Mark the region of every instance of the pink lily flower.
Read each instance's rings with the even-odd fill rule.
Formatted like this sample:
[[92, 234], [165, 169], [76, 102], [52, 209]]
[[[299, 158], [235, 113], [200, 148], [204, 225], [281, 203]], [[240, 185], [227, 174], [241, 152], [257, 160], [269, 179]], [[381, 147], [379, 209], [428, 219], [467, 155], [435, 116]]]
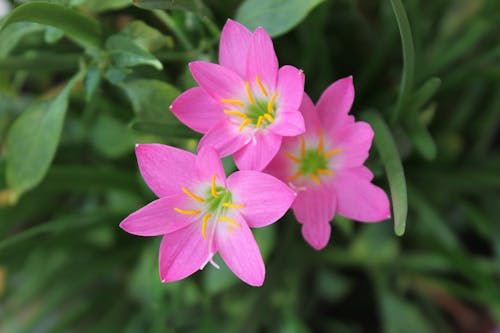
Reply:
[[264, 280], [265, 267], [257, 244], [249, 227], [257, 228], [267, 226], [282, 217], [292, 204], [294, 193], [287, 185], [270, 175], [255, 171], [238, 171], [226, 178], [219, 156], [212, 147], [203, 147], [197, 156], [189, 152], [159, 144], [141, 144], [136, 146], [136, 154], [141, 174], [148, 186], [160, 198], [133, 213], [121, 222], [120, 227], [129, 233], [142, 236], [153, 236], [164, 235], [160, 246], [159, 257], [159, 269], [162, 282], [168, 282], [182, 279], [201, 269], [209, 262], [218, 268], [212, 257], [218, 252], [229, 268], [243, 281], [253, 286], [261, 286]]
[[278, 67], [278, 62], [271, 39], [264, 29], [258, 27], [253, 33], [237, 22], [228, 20], [222, 31], [219, 52], [219, 65], [203, 61], [194, 61], [189, 64], [190, 70], [199, 87], [191, 88], [179, 96], [170, 107], [178, 119], [192, 129], [205, 134], [199, 144], [199, 149], [212, 145], [222, 157], [234, 154], [235, 163], [240, 170], [262, 170], [276, 154], [280, 148], [283, 136], [295, 136], [304, 133], [304, 119], [299, 111], [304, 89], [304, 73], [293, 66]]
[[298, 194], [292, 206], [296, 219], [302, 224], [302, 235], [313, 248], [319, 250], [325, 247], [329, 240], [331, 232], [330, 222], [336, 213], [355, 220], [365, 222], [376, 222], [390, 218], [390, 207], [387, 195], [382, 189], [371, 183], [373, 176], [370, 170], [363, 165], [367, 158], [374, 134], [370, 124], [360, 121], [356, 123], [353, 116], [348, 115], [354, 99], [354, 88], [351, 76], [335, 82], [325, 90], [316, 106], [305, 93], [300, 110], [305, 119], [306, 133], [299, 137], [285, 139], [279, 153], [264, 171], [288, 183]]

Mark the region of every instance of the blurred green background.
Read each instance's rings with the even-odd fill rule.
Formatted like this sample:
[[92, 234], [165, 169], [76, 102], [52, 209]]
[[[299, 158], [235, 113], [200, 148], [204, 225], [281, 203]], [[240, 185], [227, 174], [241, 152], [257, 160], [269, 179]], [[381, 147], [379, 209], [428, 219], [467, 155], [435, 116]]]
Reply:
[[[21, 1], [13, 3], [1, 0], [0, 12], [17, 8], [0, 20], [0, 271], [0, 333], [35, 332], [481, 332], [493, 333], [500, 325], [500, 153], [499, 149], [500, 97], [500, 0], [262, 0], [228, 1], [204, 0], [56, 0], [48, 2]], [[332, 239], [326, 249], [317, 253], [303, 241], [292, 213], [268, 228], [254, 230], [268, 269], [263, 288], [248, 287], [223, 267], [219, 271], [210, 266], [183, 281], [161, 285], [157, 267], [158, 238], [145, 238], [128, 235], [117, 226], [124, 217], [155, 198], [139, 177], [133, 150], [137, 142], [159, 142], [194, 150], [200, 136], [184, 127], [168, 112], [168, 106], [179, 93], [194, 84], [186, 64], [197, 58], [216, 62], [220, 30], [228, 17], [236, 19], [252, 29], [262, 24], [273, 37], [280, 64], [292, 64], [306, 73], [306, 91], [316, 100], [322, 90], [339, 77], [353, 75], [357, 95], [352, 114], [371, 123], [377, 136], [368, 165], [376, 175], [375, 182], [391, 194], [395, 220], [376, 224], [360, 224], [338, 217], [334, 218]], [[229, 158], [225, 162], [228, 171], [234, 167]]]

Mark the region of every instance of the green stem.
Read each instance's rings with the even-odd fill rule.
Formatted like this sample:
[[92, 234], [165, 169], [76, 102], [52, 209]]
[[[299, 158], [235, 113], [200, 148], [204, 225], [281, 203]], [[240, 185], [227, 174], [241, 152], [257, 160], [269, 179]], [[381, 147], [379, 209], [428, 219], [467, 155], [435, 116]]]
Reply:
[[195, 48], [194, 47], [189, 40], [182, 30], [178, 28], [178, 27], [174, 21], [166, 12], [159, 10], [154, 10], [153, 12], [156, 17], [168, 28], [172, 31], [182, 45], [186, 50], [192, 50]]

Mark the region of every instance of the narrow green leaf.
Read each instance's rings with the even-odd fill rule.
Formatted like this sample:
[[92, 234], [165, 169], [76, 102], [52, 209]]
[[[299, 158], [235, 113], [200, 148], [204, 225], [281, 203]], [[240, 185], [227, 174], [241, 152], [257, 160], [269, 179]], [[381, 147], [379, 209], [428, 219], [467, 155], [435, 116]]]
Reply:
[[92, 19], [82, 15], [78, 12], [72, 9], [66, 8], [62, 6], [47, 2], [30, 2], [21, 5], [12, 11], [0, 27], [0, 32], [11, 24], [17, 22], [33, 22], [48, 25], [62, 30], [71, 38], [76, 42], [84, 47], [99, 48], [101, 44], [101, 31], [98, 22]]
[[252, 30], [261, 26], [273, 37], [283, 34], [290, 30], [302, 21], [310, 11], [325, 0], [290, 0], [286, 1], [280, 0], [270, 0], [266, 1], [256, 0], [245, 0], [237, 10], [236, 19], [238, 21]]
[[391, 193], [391, 198], [393, 211], [394, 227], [396, 235], [400, 236], [404, 234], [408, 209], [406, 181], [402, 164], [394, 139], [387, 125], [379, 113], [375, 111], [369, 111], [362, 116], [371, 124], [375, 133], [375, 145], [380, 155], [386, 171]]
[[0, 58], [0, 70], [10, 72], [24, 71], [37, 72], [50, 72], [55, 71], [59, 72], [69, 70], [73, 70], [78, 69], [78, 65], [80, 56], [79, 54], [65, 54], [43, 53], [38, 52], [22, 56], [12, 56]]
[[91, 100], [101, 81], [101, 75], [100, 70], [97, 65], [92, 65], [94, 66], [90, 67], [84, 80], [85, 92], [85, 98], [88, 103]]
[[403, 57], [403, 69], [399, 95], [397, 103], [393, 110], [392, 119], [393, 122], [397, 120], [406, 104], [409, 96], [411, 92], [414, 78], [415, 64], [415, 53], [413, 39], [410, 24], [404, 6], [400, 0], [391, 0], [392, 7], [397, 21], [401, 37]]
[[161, 49], [165, 47], [172, 47], [174, 46], [172, 37], [165, 35], [158, 30], [148, 25], [141, 21], [132, 21], [126, 28], [121, 31], [121, 35], [122, 34], [133, 40], [136, 45], [149, 52], [153, 52], [157, 50]]
[[167, 138], [190, 139], [200, 139], [202, 135], [198, 133], [191, 130], [184, 125], [180, 123], [166, 123], [150, 121], [143, 121], [139, 119], [135, 119], [130, 125], [131, 129], [140, 132], [147, 134], [151, 134]]
[[10, 52], [17, 44], [23, 37], [33, 32], [40, 31], [44, 28], [40, 25], [35, 23], [20, 22], [9, 25], [0, 31], [0, 58], [7, 56]]
[[413, 144], [418, 151], [424, 158], [428, 160], [434, 160], [437, 154], [437, 149], [436, 144], [434, 140], [417, 111], [412, 109], [413, 110], [409, 110], [403, 119], [404, 124], [408, 130], [408, 134], [410, 137]]
[[155, 9], [170, 10], [182, 10], [194, 12], [207, 16], [211, 15], [208, 9], [201, 0], [134, 0], [134, 5], [142, 8], [151, 10]]
[[106, 42], [106, 47], [114, 62], [117, 67], [131, 67], [141, 65], [149, 65], [159, 70], [163, 69], [162, 63], [151, 54], [134, 43], [134, 41], [123, 35], [117, 34], [108, 38]]
[[124, 8], [129, 6], [132, 5], [133, 1], [131, 0], [104, 0], [106, 1], [100, 0], [85, 0], [85, 6], [89, 8], [92, 12], [101, 12], [111, 10], [115, 10]]
[[41, 182], [47, 172], [56, 152], [60, 137], [68, 104], [69, 94], [74, 85], [83, 77], [85, 71], [81, 70], [68, 83], [64, 89], [53, 99], [37, 102], [31, 105], [15, 122], [8, 133], [7, 146], [7, 167], [6, 171], [8, 187], [13, 190], [17, 198], [26, 191], [34, 187]]
[[436, 94], [441, 85], [441, 80], [437, 77], [432, 77], [423, 84], [413, 95], [410, 104], [411, 107], [418, 112], [424, 105], [430, 101], [432, 97]]

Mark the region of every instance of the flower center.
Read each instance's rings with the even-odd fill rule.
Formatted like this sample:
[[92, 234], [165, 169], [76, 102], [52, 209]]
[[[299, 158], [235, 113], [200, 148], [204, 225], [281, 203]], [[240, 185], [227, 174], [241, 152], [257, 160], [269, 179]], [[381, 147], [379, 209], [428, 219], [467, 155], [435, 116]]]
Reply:
[[304, 136], [301, 137], [300, 157], [297, 157], [288, 152], [283, 153], [288, 158], [298, 165], [298, 171], [288, 178], [289, 181], [293, 181], [301, 177], [308, 177], [314, 181], [318, 185], [321, 183], [320, 178], [322, 177], [333, 176], [333, 172], [328, 165], [328, 159], [338, 153], [343, 151], [339, 149], [334, 149], [324, 152], [324, 143], [323, 134], [321, 131], [318, 146], [313, 149], [306, 149], [306, 144]]
[[256, 129], [263, 129], [274, 122], [274, 114], [277, 108], [275, 104], [277, 93], [275, 92], [269, 97], [270, 94], [263, 84], [257, 75], [255, 80], [258, 87], [257, 93], [253, 92], [249, 82], [245, 82], [245, 88], [248, 99], [247, 104], [238, 99], [221, 99], [222, 103], [233, 105], [231, 109], [225, 109], [224, 113], [234, 116], [240, 123], [239, 129], [240, 133], [246, 126], [251, 126]]

